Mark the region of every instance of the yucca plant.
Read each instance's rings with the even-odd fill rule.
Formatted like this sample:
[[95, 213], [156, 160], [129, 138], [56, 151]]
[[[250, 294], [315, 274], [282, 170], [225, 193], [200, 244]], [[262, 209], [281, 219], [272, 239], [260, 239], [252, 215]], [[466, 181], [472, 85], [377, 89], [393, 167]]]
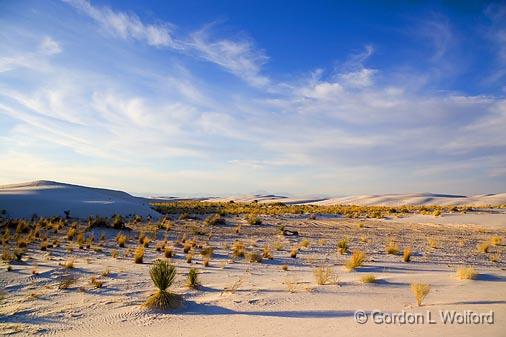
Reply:
[[145, 303], [145, 306], [158, 309], [174, 309], [180, 306], [181, 302], [181, 297], [175, 294], [168, 292], [167, 289], [173, 284], [176, 274], [176, 268], [167, 261], [163, 260], [156, 260], [150, 270], [150, 276], [154, 284], [158, 288], [158, 292], [151, 295]]
[[187, 286], [190, 288], [195, 289], [199, 287], [200, 285], [198, 278], [198, 273], [197, 269], [193, 268], [192, 267], [189, 271], [187, 281]]

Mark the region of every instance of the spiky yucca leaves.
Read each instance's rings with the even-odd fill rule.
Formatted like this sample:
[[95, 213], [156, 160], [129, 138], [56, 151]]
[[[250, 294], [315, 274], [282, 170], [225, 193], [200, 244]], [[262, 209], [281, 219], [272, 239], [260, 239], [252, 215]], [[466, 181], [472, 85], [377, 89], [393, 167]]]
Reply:
[[187, 281], [187, 286], [192, 289], [195, 289], [199, 287], [200, 285], [198, 278], [198, 273], [197, 269], [193, 268], [192, 267], [189, 271]]
[[422, 304], [423, 299], [430, 293], [431, 287], [429, 284], [416, 283], [412, 283], [411, 286], [411, 290], [415, 297], [418, 306], [421, 306]]
[[168, 292], [167, 289], [173, 284], [176, 274], [176, 268], [167, 261], [163, 260], [156, 260], [150, 270], [150, 276], [154, 284], [159, 289], [156, 293], [151, 295], [145, 303], [145, 306], [158, 309], [174, 309], [180, 306], [181, 302], [181, 297], [175, 294]]

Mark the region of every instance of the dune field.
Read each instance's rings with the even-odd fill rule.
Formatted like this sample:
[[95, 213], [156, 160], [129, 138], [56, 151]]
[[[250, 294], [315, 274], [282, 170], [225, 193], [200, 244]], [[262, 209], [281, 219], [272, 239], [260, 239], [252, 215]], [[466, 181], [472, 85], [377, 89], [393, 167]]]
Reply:
[[[437, 216], [429, 214], [399, 214], [374, 218], [363, 216], [352, 218], [337, 214], [233, 214], [173, 213], [149, 219], [144, 216], [82, 219], [75, 217], [50, 219], [18, 220], [2, 217], [3, 265], [1, 270], [2, 296], [0, 332], [11, 335], [102, 336], [142, 335], [157, 336], [177, 331], [177, 335], [201, 334], [205, 336], [241, 335], [250, 336], [355, 336], [373, 333], [380, 336], [403, 336], [407, 334], [423, 336], [474, 336], [479, 333], [498, 337], [506, 326], [506, 273], [504, 260], [506, 228], [506, 212], [505, 208], [469, 209], [462, 211], [446, 211]], [[168, 289], [180, 302], [178, 308], [160, 309], [147, 306], [146, 302], [156, 290], [150, 277], [150, 270], [158, 259], [168, 261], [176, 270], [175, 281]], [[452, 313], [463, 316], [483, 315], [480, 322], [447, 322], [444, 315]], [[412, 288], [415, 282], [431, 288], [418, 307]], [[423, 320], [417, 324], [402, 322], [402, 315]], [[197, 279], [189, 285], [189, 272], [197, 272]], [[486, 225], [491, 216], [494, 223]]]

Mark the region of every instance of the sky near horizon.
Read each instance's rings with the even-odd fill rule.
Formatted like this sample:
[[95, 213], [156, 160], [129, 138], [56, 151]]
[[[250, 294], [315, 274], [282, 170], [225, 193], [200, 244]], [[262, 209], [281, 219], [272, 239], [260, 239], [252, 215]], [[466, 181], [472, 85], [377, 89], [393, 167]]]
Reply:
[[504, 2], [468, 1], [168, 1], [0, 0], [0, 185], [41, 179], [119, 189], [142, 194], [186, 195], [217, 195], [265, 192], [300, 196], [422, 192], [469, 194], [506, 192], [506, 6]]

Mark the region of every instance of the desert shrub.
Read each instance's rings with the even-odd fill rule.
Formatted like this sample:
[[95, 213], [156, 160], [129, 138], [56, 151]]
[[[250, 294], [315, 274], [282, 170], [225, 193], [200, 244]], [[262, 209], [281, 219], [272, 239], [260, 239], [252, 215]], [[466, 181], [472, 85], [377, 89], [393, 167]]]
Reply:
[[244, 257], [245, 255], [245, 248], [244, 244], [240, 241], [235, 241], [232, 246], [232, 255], [235, 257]]
[[288, 266], [289, 265], [285, 264], [281, 266], [282, 270], [284, 271], [288, 271]]
[[246, 221], [251, 225], [260, 225], [262, 224], [262, 220], [255, 214], [250, 214], [246, 217]]
[[216, 213], [210, 216], [205, 219], [205, 224], [209, 226], [223, 225], [225, 224], [225, 220], [221, 215]]
[[262, 254], [261, 254], [257, 252], [251, 252], [247, 254], [247, 261], [251, 263], [261, 263], [263, 258], [262, 259]]
[[476, 278], [478, 274], [474, 268], [472, 267], [461, 267], [456, 270], [456, 277], [461, 280], [471, 280]]
[[164, 250], [165, 244], [162, 242], [157, 242], [155, 246], [155, 250], [158, 252], [162, 252]]
[[477, 248], [478, 252], [483, 253], [488, 253], [490, 248], [490, 244], [487, 242], [483, 242], [479, 244], [478, 243]]
[[360, 278], [361, 282], [366, 284], [371, 283], [375, 283], [376, 281], [376, 277], [372, 274], [369, 274], [365, 275]]
[[118, 252], [118, 251], [114, 249], [111, 251], [111, 255], [113, 258], [117, 258], [119, 253]]
[[2, 253], [2, 257], [1, 255], [2, 260], [7, 261], [11, 261], [15, 258], [13, 256], [7, 248], [4, 248], [3, 252]]
[[351, 271], [357, 268], [363, 264], [365, 260], [365, 253], [361, 251], [354, 251], [350, 259], [345, 263], [345, 267], [349, 270]]
[[203, 262], [204, 267], [208, 267], [210, 262], [210, 257], [207, 256], [202, 258], [204, 259], [202, 260]]
[[76, 235], [76, 229], [75, 227], [71, 227], [71, 229], [70, 227], [67, 233], [67, 237], [68, 241], [73, 241], [73, 240]]
[[399, 252], [399, 247], [397, 243], [391, 239], [385, 248], [385, 250], [387, 253], [388, 254], [397, 255]]
[[273, 243], [273, 248], [278, 251], [279, 251], [283, 249], [283, 245], [282, 242], [278, 241], [277, 241]]
[[172, 247], [165, 247], [164, 252], [165, 257], [168, 258], [172, 258], [174, 255], [174, 251]]
[[342, 255], [346, 254], [348, 251], [349, 247], [348, 242], [348, 238], [344, 238], [339, 241], [337, 246], [338, 248], [338, 252]]
[[409, 247], [405, 247], [407, 248], [404, 248], [403, 253], [403, 261], [406, 262], [410, 262], [412, 253], [411, 249]]
[[77, 282], [77, 277], [73, 275], [64, 275], [60, 280], [58, 284], [58, 289], [62, 290], [67, 289], [71, 286]]
[[328, 267], [321, 266], [316, 268], [313, 272], [315, 279], [316, 283], [319, 285], [325, 285], [329, 283], [335, 279], [335, 275], [333, 269], [330, 267]]
[[23, 249], [16, 248], [15, 250], [14, 248], [13, 254], [14, 258], [18, 261], [21, 261], [22, 257], [25, 252]]
[[431, 288], [429, 284], [416, 283], [412, 283], [410, 288], [412, 293], [415, 297], [417, 305], [420, 306], [422, 305], [422, 302], [425, 298], [430, 292]]
[[145, 251], [143, 246], [138, 246], [135, 251], [134, 256], [134, 262], [138, 264], [142, 264], [143, 263], [144, 253]]
[[489, 256], [490, 261], [494, 263], [497, 263], [501, 261], [501, 253], [497, 252], [496, 253]]
[[437, 209], [433, 211], [433, 215], [436, 216], [441, 216], [441, 210], [439, 209]]
[[63, 267], [66, 269], [72, 269], [74, 268], [75, 260], [74, 258], [70, 258], [68, 259], [63, 263]]
[[104, 283], [103, 281], [97, 280], [98, 279], [94, 276], [92, 276], [90, 280], [90, 283], [93, 287], [98, 288], [102, 288], [102, 287]]
[[119, 247], [124, 247], [128, 240], [128, 237], [120, 232], [116, 237], [116, 242], [117, 242]]
[[368, 242], [368, 238], [364, 235], [362, 235], [359, 240], [360, 240], [361, 243], [366, 243]]
[[273, 259], [272, 251], [269, 245], [265, 245], [263, 248], [263, 255], [262, 253], [263, 258], [269, 259]]
[[294, 246], [294, 248], [293, 246], [290, 252], [290, 257], [292, 258], [296, 258], [299, 251], [299, 247], [298, 246]]
[[190, 241], [186, 241], [184, 244], [183, 248], [183, 252], [186, 253], [188, 253], [191, 249], [193, 245], [194, 244]]
[[433, 238], [429, 238], [427, 241], [430, 248], [434, 249], [438, 249], [436, 248], [438, 247], [437, 240]]
[[501, 244], [502, 240], [503, 239], [499, 236], [494, 236], [492, 237], [491, 237], [490, 241], [492, 245], [496, 246]]
[[191, 252], [187, 254], [186, 257], [186, 263], [190, 263], [188, 264], [192, 263], [193, 258], [193, 254]]
[[169, 308], [174, 309], [180, 306], [181, 302], [180, 296], [168, 292], [167, 289], [173, 284], [176, 274], [176, 268], [167, 261], [161, 260], [156, 260], [150, 270], [150, 276], [154, 284], [159, 289], [155, 294], [151, 295], [145, 303], [146, 307], [161, 309], [167, 309]]
[[189, 288], [196, 289], [200, 284], [198, 278], [198, 273], [197, 269], [193, 268], [192, 267], [189, 271], [186, 284]]
[[203, 247], [200, 252], [201, 256], [204, 257], [208, 257], [208, 258], [212, 257], [214, 249], [210, 246], [206, 246], [208, 247]]
[[309, 247], [310, 241], [307, 239], [303, 239], [300, 244], [300, 246], [305, 248]]

